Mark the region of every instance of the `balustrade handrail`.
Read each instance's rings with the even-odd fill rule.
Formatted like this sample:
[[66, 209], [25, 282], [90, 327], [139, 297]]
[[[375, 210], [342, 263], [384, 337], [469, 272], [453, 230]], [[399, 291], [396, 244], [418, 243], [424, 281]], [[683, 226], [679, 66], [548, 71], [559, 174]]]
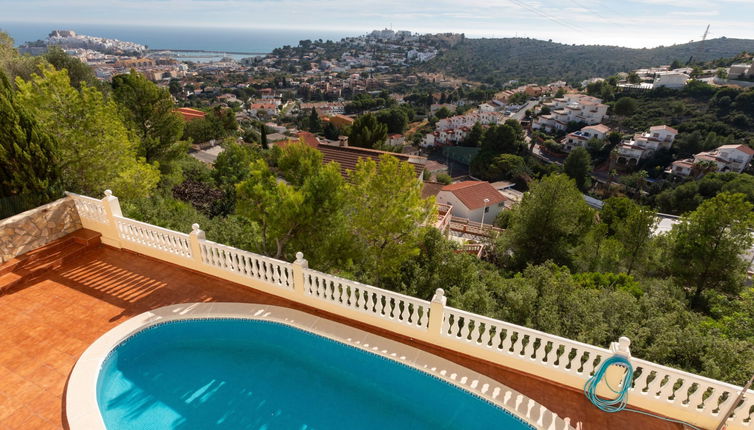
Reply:
[[172, 230], [151, 224], [129, 218], [121, 216], [114, 216], [116, 221], [139, 226], [149, 230], [176, 237], [187, 240], [188, 242], [189, 236], [188, 234]]
[[384, 289], [344, 278], [307, 268], [303, 270], [307, 274], [333, 281], [352, 285], [359, 288], [382, 295], [423, 306], [429, 308], [431, 302], [425, 300]]
[[204, 239], [200, 239], [199, 243], [204, 245], [216, 247], [223, 250], [234, 253], [246, 255], [255, 259], [261, 260], [274, 265], [278, 265], [282, 267], [288, 268], [292, 268], [292, 263], [288, 262], [284, 260], [281, 260], [244, 250], [219, 243]]
[[[521, 333], [525, 335], [530, 335], [545, 338], [552, 341], [557, 341], [572, 347], [577, 347], [587, 351], [605, 355], [613, 354], [607, 349], [563, 337], [512, 323], [484, 316], [448, 306], [443, 309], [446, 311], [445, 320], [449, 315], [454, 315], [476, 321], [480, 323], [502, 326]], [[450, 337], [458, 337], [444, 332], [443, 335]]]
[[[300, 252], [293, 263], [265, 256], [207, 240], [197, 224], [191, 234], [182, 233], [122, 216], [117, 198], [108, 191], [102, 200], [67, 192], [71, 198], [84, 203], [75, 207], [87, 213], [80, 213], [83, 226], [102, 233], [102, 243], [146, 253], [150, 256], [259, 289], [300, 303], [334, 312], [361, 322], [374, 324], [396, 333], [411, 336], [456, 351], [495, 361], [500, 357], [500, 362], [531, 373], [543, 372], [554, 381], [575, 388], [581, 388], [594, 369], [597, 361], [613, 355], [611, 350], [447, 306], [442, 289], [429, 301], [310, 269]], [[629, 399], [629, 403], [645, 409], [709, 427], [720, 416], [714, 410], [729, 406], [742, 387], [641, 359], [631, 357], [630, 361], [639, 372], [629, 390], [638, 395]], [[406, 308], [387, 318], [371, 307], [337, 299], [333, 292], [349, 288], [362, 291], [358, 297], [383, 298]], [[274, 273], [259, 277], [205, 260], [207, 249], [216, 249], [233, 259], [252, 260], [267, 266]], [[754, 390], [748, 390], [746, 399], [735, 408], [734, 417], [728, 421], [735, 429], [754, 428], [749, 411], [754, 404]], [[174, 239], [179, 243], [165, 244], [135, 241], [119, 228], [119, 224], [131, 225], [151, 233]], [[582, 371], [569, 365], [573, 359], [583, 360], [589, 354]], [[476, 353], [467, 349], [466, 345], [474, 345]], [[509, 346], [512, 336], [516, 338], [513, 348]], [[329, 291], [320, 296], [321, 286]], [[506, 333], [504, 340], [499, 337], [503, 329]], [[375, 316], [385, 323], [373, 320]], [[560, 357], [566, 358], [562, 366]]]

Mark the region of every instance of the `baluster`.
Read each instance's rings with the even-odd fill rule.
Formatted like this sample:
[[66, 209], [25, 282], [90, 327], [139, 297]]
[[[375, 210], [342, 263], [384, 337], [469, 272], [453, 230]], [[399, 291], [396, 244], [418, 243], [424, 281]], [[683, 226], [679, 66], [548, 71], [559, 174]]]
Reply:
[[497, 327], [489, 323], [485, 323], [485, 328], [481, 335], [481, 339], [480, 340], [482, 345], [486, 347], [490, 347], [490, 341], [492, 336], [493, 330], [496, 334], [498, 331]]
[[461, 329], [460, 332], [460, 337], [464, 340], [468, 340], [469, 335], [470, 331], [469, 326], [474, 323], [467, 318], [469, 317], [464, 316], [463, 319], [463, 324], [461, 327], [460, 322], [461, 319], [459, 317], [459, 325]]
[[385, 309], [385, 317], [391, 319], [392, 317], [393, 307], [391, 302], [391, 298], [388, 296], [384, 296], [385, 302], [384, 311]]
[[524, 349], [524, 356], [527, 358], [531, 358], [534, 354], [534, 350], [535, 344], [537, 340], [533, 335], [529, 335], [528, 337], [528, 341]]
[[535, 360], [539, 362], [544, 363], [546, 356], [550, 354], [548, 352], [547, 354], [547, 349], [549, 342], [548, 340], [540, 338], [540, 342], [539, 346], [535, 352], [534, 359]]
[[704, 402], [704, 405], [701, 413], [707, 415], [712, 414], [713, 410], [717, 409], [721, 396], [725, 393], [718, 388], [713, 388], [710, 394]]
[[415, 304], [411, 303], [410, 306], [410, 312], [409, 319], [410, 320], [406, 321], [412, 325], [418, 325], [419, 315], [418, 310], [418, 306]]
[[518, 336], [516, 341], [513, 347], [513, 351], [514, 355], [519, 356], [521, 355], [523, 348], [523, 343], [525, 336], [525, 335], [521, 333], [517, 333]]
[[272, 275], [271, 270], [270, 263], [266, 261], [263, 262], [265, 271], [265, 276], [264, 280], [271, 283], [272, 281]]
[[589, 355], [588, 359], [583, 365], [583, 371], [582, 369], [583, 374], [588, 376], [591, 375], [595, 367], [595, 362], [596, 364], [597, 359], [601, 357], [595, 353], [596, 354], [589, 353]]
[[511, 329], [506, 329], [505, 332], [505, 336], [502, 341], [502, 351], [506, 353], [509, 353], [511, 349], [512, 343], [512, 337], [513, 333], [512, 333]]
[[381, 295], [379, 293], [375, 292], [375, 312], [378, 316], [382, 316], [384, 307], [383, 303], [383, 299]]
[[443, 318], [441, 327], [441, 334], [444, 335], [449, 335], [450, 325], [449, 318], [450, 320], [450, 315], [446, 313]]
[[674, 386], [678, 378], [672, 375], [668, 375], [670, 376], [666, 384], [662, 386], [659, 394], [659, 398], [669, 402], [673, 402], [669, 398], [673, 395], [674, 391]]
[[648, 378], [651, 372], [646, 367], [641, 367], [641, 373], [639, 377], [634, 380], [633, 385], [633, 392], [639, 393], [641, 394], [645, 394], [644, 390], [646, 387]]
[[408, 303], [402, 300], [400, 300], [398, 305], [402, 305], [402, 310], [399, 317], [401, 322], [408, 323], [410, 322], [408, 320], [409, 316], [409, 311], [408, 307], [409, 307]]
[[428, 327], [429, 309], [426, 307], [421, 307], [422, 311], [422, 314], [419, 321], [419, 325], [422, 327]]
[[660, 373], [657, 370], [654, 375], [654, 379], [649, 383], [647, 389], [647, 393], [656, 398], [660, 397], [659, 396], [660, 388], [662, 383], [665, 378], [665, 375]]
[[250, 262], [250, 257], [246, 255], [245, 254], [243, 259], [244, 265], [244, 275], [249, 276], [251, 275], [252, 271], [251, 265]]
[[358, 291], [358, 300], [357, 305], [359, 310], [360, 308], [362, 311], [365, 307], [366, 300], [364, 296], [365, 294], [363, 290], [359, 288]]
[[[561, 345], [559, 342], [553, 341], [552, 344], [552, 348], [546, 356], [545, 360], [550, 366], [557, 367], [562, 367], [562, 363], [559, 362], [560, 357], [559, 350]], [[558, 365], [554, 364], [558, 361]]]
[[750, 418], [751, 414], [750, 412], [752, 407], [754, 404], [754, 398], [750, 397], [746, 397], [741, 405], [734, 412], [732, 422], [744, 425], [751, 425], [751, 421], [747, 422], [745, 421]]
[[698, 410], [703, 404], [703, 396], [707, 388], [697, 382], [696, 387], [696, 391], [689, 396], [689, 400], [688, 405], [692, 410]]
[[367, 296], [366, 307], [369, 312], [374, 312], [374, 298], [373, 300], [374, 293], [370, 291], [366, 291]]
[[689, 396], [688, 392], [692, 382], [689, 378], [682, 380], [683, 381], [680, 387], [674, 392], [674, 396], [673, 403], [678, 404], [683, 404], [687, 400]]

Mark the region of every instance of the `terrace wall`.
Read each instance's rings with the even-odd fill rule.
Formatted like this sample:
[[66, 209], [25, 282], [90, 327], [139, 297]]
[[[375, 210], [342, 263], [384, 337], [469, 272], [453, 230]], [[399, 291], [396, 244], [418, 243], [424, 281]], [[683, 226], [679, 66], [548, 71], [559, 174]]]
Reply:
[[72, 198], [66, 197], [8, 218], [0, 220], [0, 263], [3, 263], [17, 256], [45, 245], [70, 233], [82, 228], [82, 224]]

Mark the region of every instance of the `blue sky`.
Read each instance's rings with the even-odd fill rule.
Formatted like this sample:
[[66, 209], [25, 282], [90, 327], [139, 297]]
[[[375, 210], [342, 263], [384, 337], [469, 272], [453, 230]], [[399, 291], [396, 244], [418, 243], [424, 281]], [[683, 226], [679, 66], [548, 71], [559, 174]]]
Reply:
[[420, 32], [463, 32], [472, 37], [497, 37], [524, 36], [566, 43], [589, 44], [611, 44], [635, 47], [649, 47], [700, 40], [706, 26], [710, 24], [710, 37], [754, 38], [754, 0], [436, 0], [432, 1], [397, 0], [73, 0], [0, 0], [0, 22], [28, 22], [174, 26], [233, 27], [347, 31], [361, 33], [371, 29], [389, 27]]

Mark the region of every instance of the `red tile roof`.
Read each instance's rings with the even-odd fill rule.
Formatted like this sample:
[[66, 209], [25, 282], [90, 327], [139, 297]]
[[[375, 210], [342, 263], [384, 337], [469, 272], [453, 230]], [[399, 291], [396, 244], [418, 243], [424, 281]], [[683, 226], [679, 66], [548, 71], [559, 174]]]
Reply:
[[665, 125], [657, 125], [659, 126], [654, 126], [650, 127], [650, 131], [652, 130], [663, 129], [677, 134], [678, 132], [677, 130], [669, 126]]
[[[364, 158], [369, 158], [378, 161], [381, 154], [389, 154], [397, 158], [402, 161], [408, 162], [412, 158], [408, 155], [357, 147], [348, 146], [344, 147], [331, 145], [320, 145], [316, 148], [323, 153], [323, 163], [326, 164], [332, 161], [339, 163], [343, 177], [347, 177], [347, 170], [354, 170], [359, 159]], [[419, 163], [410, 162], [416, 173], [416, 177], [420, 177], [423, 173], [424, 165]]]
[[173, 111], [182, 116], [185, 121], [188, 121], [196, 119], [204, 118], [206, 115], [206, 113], [202, 111], [190, 108], [182, 107], [183, 108], [178, 108]]
[[[441, 191], [448, 191], [455, 195], [469, 210], [473, 210], [481, 208], [485, 206], [491, 206], [508, 200], [487, 182], [481, 181], [464, 181], [443, 187]], [[490, 200], [485, 204], [484, 199]]]
[[724, 145], [719, 147], [718, 149], [736, 149], [748, 155], [754, 155], [754, 149], [746, 145], [742, 144], [737, 144], [739, 145]]
[[317, 137], [313, 134], [310, 132], [302, 131], [298, 133], [298, 137], [301, 139], [304, 144], [313, 148], [317, 148], [319, 145], [319, 141]]

